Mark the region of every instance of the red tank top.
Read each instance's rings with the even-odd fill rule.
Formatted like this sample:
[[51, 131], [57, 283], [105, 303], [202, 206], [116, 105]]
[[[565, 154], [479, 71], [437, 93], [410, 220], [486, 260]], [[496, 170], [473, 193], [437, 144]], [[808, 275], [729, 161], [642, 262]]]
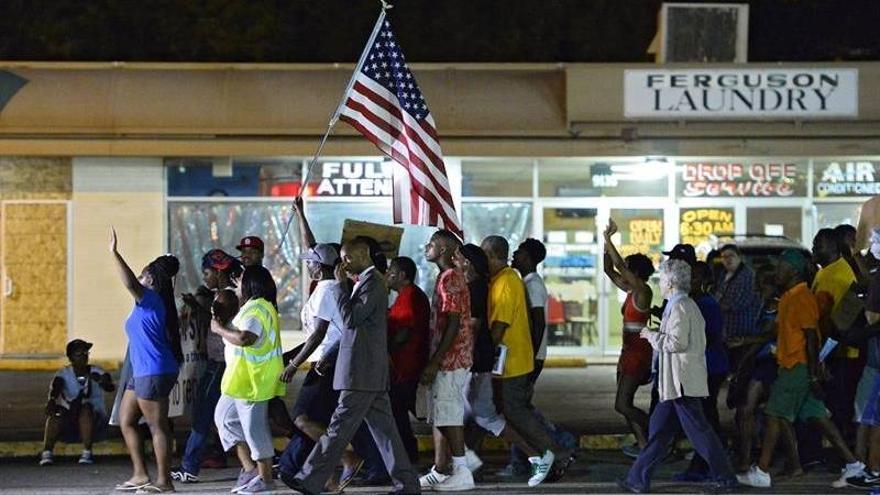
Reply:
[[623, 330], [626, 332], [639, 332], [643, 328], [644, 328], [650, 317], [650, 311], [641, 311], [636, 306], [632, 292], [628, 292], [621, 310], [623, 317]]

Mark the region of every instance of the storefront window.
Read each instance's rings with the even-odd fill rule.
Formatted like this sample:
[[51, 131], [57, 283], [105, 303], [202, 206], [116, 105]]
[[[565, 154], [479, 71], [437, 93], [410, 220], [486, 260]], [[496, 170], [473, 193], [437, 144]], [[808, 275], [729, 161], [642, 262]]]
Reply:
[[393, 188], [393, 162], [378, 160], [351, 160], [345, 161], [330, 160], [318, 162], [314, 165], [309, 177], [308, 187], [308, 195], [320, 197], [391, 197]]
[[288, 203], [242, 202], [170, 202], [168, 206], [169, 220], [169, 251], [179, 257], [181, 265], [177, 280], [177, 292], [194, 292], [202, 282], [201, 257], [209, 250], [219, 248], [233, 255], [239, 255], [235, 247], [243, 236], [259, 235], [266, 244], [264, 266], [272, 273], [278, 289], [278, 302], [282, 328], [288, 330], [300, 328], [299, 314], [302, 302], [301, 291], [301, 273], [299, 233], [294, 223], [282, 250], [277, 250], [290, 209]]
[[[623, 257], [638, 253], [647, 255], [658, 266], [662, 256], [664, 229], [664, 212], [660, 209], [611, 209], [611, 217], [618, 226], [618, 232], [612, 239]], [[627, 294], [618, 289], [606, 280], [609, 285], [607, 304], [608, 337], [605, 351], [618, 352], [622, 344], [622, 319], [621, 308]], [[654, 295], [654, 304], [659, 304], [661, 299], [656, 275], [650, 282]]]
[[462, 219], [465, 241], [479, 245], [484, 238], [490, 235], [499, 235], [507, 239], [513, 249], [532, 233], [532, 205], [528, 202], [464, 202], [462, 206]]
[[681, 208], [679, 227], [680, 242], [693, 245], [699, 257], [706, 254], [713, 248], [712, 241], [717, 237], [734, 235], [735, 229], [735, 208]]
[[462, 160], [462, 194], [465, 198], [469, 196], [484, 197], [530, 197], [534, 194], [532, 190], [533, 180], [533, 161], [511, 159], [490, 161], [468, 160]]
[[819, 203], [815, 204], [817, 224], [817, 229], [826, 228], [833, 228], [841, 224], [848, 224], [853, 226], [857, 226], [862, 205], [862, 201], [852, 203]]
[[664, 161], [627, 160], [596, 162], [580, 160], [546, 160], [539, 163], [539, 195], [549, 197], [584, 197], [607, 196], [611, 197], [630, 196], [667, 196], [669, 165]]
[[599, 248], [597, 238], [597, 209], [575, 208], [545, 208], [543, 212], [544, 230], [544, 240], [547, 250], [547, 256], [544, 262], [543, 273], [548, 291], [547, 319], [548, 323], [548, 344], [552, 346], [582, 346], [595, 347], [599, 345], [599, 336], [597, 272]]
[[797, 208], [749, 207], [746, 214], [747, 224], [747, 233], [752, 234], [772, 236], [783, 236], [797, 241], [801, 239], [802, 231], [803, 209]]
[[807, 188], [807, 163], [782, 160], [706, 159], [708, 160], [680, 160], [676, 167], [676, 190], [679, 198], [748, 197], [771, 198], [799, 197], [806, 196]]
[[224, 167], [220, 160], [194, 159], [172, 159], [166, 160], [168, 179], [168, 195], [172, 197], [200, 197], [204, 196], [225, 197], [294, 197], [300, 192], [302, 160], [287, 160], [283, 159], [260, 161], [235, 160], [231, 166], [231, 176], [225, 173], [230, 170]]
[[830, 160], [830, 161], [814, 161], [814, 196], [818, 198], [852, 197], [880, 195], [880, 162], [868, 160]]

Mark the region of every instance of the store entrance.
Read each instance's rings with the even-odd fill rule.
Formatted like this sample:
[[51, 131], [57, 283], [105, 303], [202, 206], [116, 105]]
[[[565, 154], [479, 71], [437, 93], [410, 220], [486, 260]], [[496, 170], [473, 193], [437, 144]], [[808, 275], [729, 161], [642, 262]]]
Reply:
[[[548, 341], [554, 355], [611, 355], [619, 353], [622, 339], [622, 318], [620, 309], [626, 294], [615, 287], [604, 274], [602, 233], [610, 218], [614, 219], [620, 229], [613, 239], [623, 256], [642, 252], [658, 263], [666, 243], [665, 220], [666, 210], [655, 203], [642, 205], [638, 208], [615, 208], [616, 204], [628, 203], [618, 200], [613, 205], [584, 203], [573, 207], [545, 203], [539, 211], [542, 235], [547, 248], [547, 255], [542, 272], [548, 291]], [[659, 302], [659, 291], [652, 279], [655, 290], [655, 299]]]

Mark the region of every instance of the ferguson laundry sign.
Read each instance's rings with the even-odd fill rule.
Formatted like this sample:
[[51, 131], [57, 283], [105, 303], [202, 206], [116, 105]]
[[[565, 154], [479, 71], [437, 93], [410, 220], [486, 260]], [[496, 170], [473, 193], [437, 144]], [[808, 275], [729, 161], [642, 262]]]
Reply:
[[703, 119], [726, 118], [822, 117], [856, 117], [858, 113], [858, 71], [854, 69], [792, 69], [694, 70], [625, 70], [625, 118], [659, 117], [664, 118], [696, 118]]

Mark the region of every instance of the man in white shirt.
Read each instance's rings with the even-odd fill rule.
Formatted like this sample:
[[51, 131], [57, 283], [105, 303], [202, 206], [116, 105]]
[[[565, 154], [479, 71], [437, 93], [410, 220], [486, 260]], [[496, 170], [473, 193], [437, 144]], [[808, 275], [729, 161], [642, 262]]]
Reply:
[[512, 266], [520, 273], [525, 284], [533, 346], [535, 350], [535, 366], [531, 376], [533, 384], [537, 379], [543, 368], [547, 350], [546, 313], [548, 294], [543, 278], [537, 272], [537, 265], [544, 261], [546, 254], [546, 249], [543, 243], [533, 238], [529, 238], [522, 242], [513, 254]]

